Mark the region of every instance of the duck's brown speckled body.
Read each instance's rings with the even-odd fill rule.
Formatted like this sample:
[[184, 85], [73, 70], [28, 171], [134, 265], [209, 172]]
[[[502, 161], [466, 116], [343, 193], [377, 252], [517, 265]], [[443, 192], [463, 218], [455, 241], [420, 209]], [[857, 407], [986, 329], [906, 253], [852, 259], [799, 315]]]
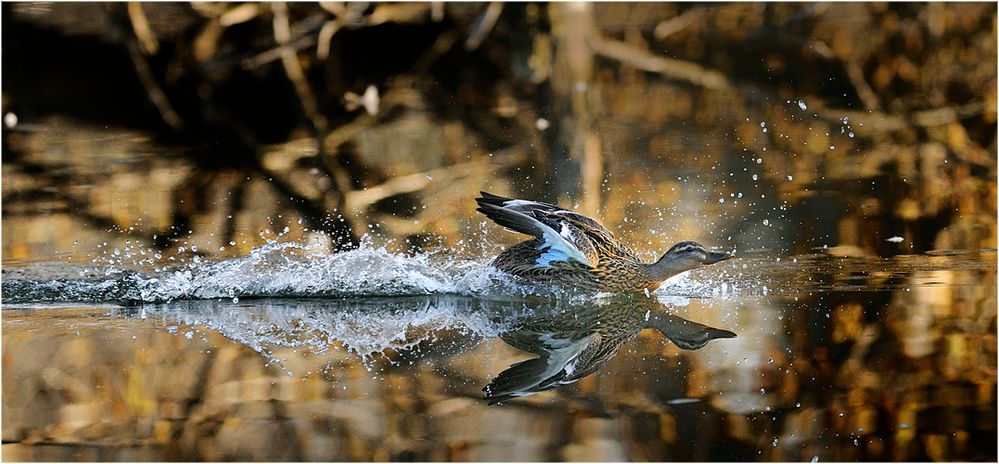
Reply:
[[534, 236], [534, 239], [515, 245], [501, 253], [493, 262], [493, 266], [505, 272], [537, 282], [548, 283], [585, 290], [615, 292], [631, 292], [654, 291], [666, 278], [684, 271], [730, 258], [728, 253], [706, 251], [703, 246], [695, 242], [680, 242], [675, 245], [655, 263], [644, 263], [631, 248], [616, 239], [610, 231], [591, 218], [547, 203], [506, 198], [483, 192], [477, 200], [478, 210], [498, 224], [518, 232]]

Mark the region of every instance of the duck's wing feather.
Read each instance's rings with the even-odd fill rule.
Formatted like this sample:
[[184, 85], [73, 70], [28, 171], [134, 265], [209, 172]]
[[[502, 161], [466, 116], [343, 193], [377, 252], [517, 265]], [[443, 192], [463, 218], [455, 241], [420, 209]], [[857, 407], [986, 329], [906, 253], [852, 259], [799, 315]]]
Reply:
[[559, 385], [576, 381], [578, 377], [567, 381], [574, 373], [590, 359], [592, 353], [601, 343], [601, 336], [595, 333], [582, 338], [571, 340], [551, 338], [549, 334], [534, 334], [537, 338], [537, 342], [547, 346], [548, 350], [539, 357], [515, 363], [502, 372], [483, 389], [485, 397], [493, 404], [517, 397], [525, 396], [550, 389]]
[[[591, 267], [595, 267], [599, 262], [599, 255], [598, 250], [592, 239], [591, 235], [571, 222], [563, 220], [557, 221], [557, 230], [559, 235], [579, 250], [582, 255], [586, 258], [587, 264]], [[541, 221], [547, 225], [547, 222]]]
[[597, 266], [598, 260], [596, 249], [584, 233], [567, 221], [550, 222], [544, 222], [533, 216], [515, 208], [509, 208], [486, 202], [479, 201], [479, 211], [498, 224], [511, 230], [533, 236], [542, 242], [539, 249], [544, 249], [535, 262], [538, 267], [548, 267], [555, 261], [576, 262], [587, 267]]
[[609, 230], [595, 220], [579, 213], [547, 203], [529, 200], [513, 199], [491, 194], [483, 191], [480, 198], [475, 199], [480, 204], [491, 204], [523, 213], [545, 222], [546, 218], [550, 220], [563, 219], [575, 225], [588, 234], [592, 233], [600, 236], [604, 236], [612, 239], [613, 235]]

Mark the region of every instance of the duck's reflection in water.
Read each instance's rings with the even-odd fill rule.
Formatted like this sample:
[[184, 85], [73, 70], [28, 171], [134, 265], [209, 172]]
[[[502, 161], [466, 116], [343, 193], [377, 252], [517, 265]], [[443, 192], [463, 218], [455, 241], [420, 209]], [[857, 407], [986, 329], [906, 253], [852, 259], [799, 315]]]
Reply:
[[502, 372], [483, 389], [484, 397], [494, 404], [544, 391], [575, 382], [597, 371], [612, 358], [625, 343], [636, 337], [641, 330], [651, 328], [658, 330], [670, 341], [682, 349], [693, 350], [703, 348], [711, 339], [732, 338], [737, 335], [730, 331], [711, 327], [670, 314], [664, 304], [653, 298], [620, 295], [615, 297], [577, 305], [556, 305], [516, 319], [499, 336], [505, 342], [521, 350], [538, 355], [538, 357], [515, 363]]
[[[236, 303], [225, 300], [191, 300], [123, 309], [122, 315], [137, 317], [159, 316], [175, 331], [178, 324], [211, 329], [262, 354], [274, 363], [283, 366], [281, 359], [289, 354], [276, 355], [283, 347], [330, 358], [332, 348], [352, 353], [366, 364], [386, 360], [393, 366], [412, 365], [423, 360], [444, 360], [470, 352], [484, 340], [497, 337], [516, 348], [539, 356], [515, 364], [501, 373], [483, 389], [485, 398], [492, 404], [548, 390], [574, 382], [595, 372], [608, 362], [622, 346], [647, 328], [656, 329], [679, 348], [690, 350], [700, 349], [713, 339], [735, 337], [736, 333], [711, 327], [670, 314], [669, 308], [657, 299], [638, 295], [617, 295], [587, 299], [527, 299], [500, 301], [442, 295], [437, 296], [344, 298], [340, 299], [274, 299], [246, 300]], [[180, 329], [190, 339], [189, 329]]]

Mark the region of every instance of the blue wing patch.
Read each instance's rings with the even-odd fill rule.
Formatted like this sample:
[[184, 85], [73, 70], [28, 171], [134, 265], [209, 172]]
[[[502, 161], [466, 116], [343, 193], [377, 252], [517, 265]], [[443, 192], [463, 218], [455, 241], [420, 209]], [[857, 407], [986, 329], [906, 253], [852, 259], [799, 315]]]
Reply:
[[567, 227], [563, 224], [563, 233], [556, 233], [552, 228], [544, 227], [544, 242], [537, 248], [544, 251], [538, 258], [535, 263], [539, 266], [550, 266], [553, 261], [570, 261], [575, 260], [582, 264], [589, 266], [588, 261], [581, 251], [568, 241], [569, 232]]

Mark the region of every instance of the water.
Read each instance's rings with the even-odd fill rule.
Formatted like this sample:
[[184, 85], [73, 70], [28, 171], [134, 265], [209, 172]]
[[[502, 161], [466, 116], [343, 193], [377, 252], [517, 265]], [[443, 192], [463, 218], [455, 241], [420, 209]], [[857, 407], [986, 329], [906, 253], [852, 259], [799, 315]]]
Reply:
[[[608, 459], [615, 456], [690, 459], [757, 459], [763, 453], [775, 459], [846, 459], [887, 441], [945, 433], [968, 433], [963, 452], [985, 452], [994, 371], [990, 371], [988, 344], [994, 341], [995, 251], [939, 253], [888, 258], [852, 258], [815, 254], [775, 259], [749, 256], [674, 277], [648, 297], [551, 291], [527, 287], [487, 267], [487, 259], [456, 259], [437, 254], [400, 254], [367, 245], [345, 253], [323, 255], [307, 244], [274, 241], [241, 257], [162, 266], [32, 263], [4, 268], [5, 433], [25, 443], [40, 439], [86, 443], [71, 450], [32, 445], [35, 456], [164, 459], [372, 459], [379, 455], [442, 459], [454, 458], [453, 443], [470, 443], [462, 452], [471, 459], [560, 459], [580, 453]], [[594, 374], [532, 394], [558, 365], [558, 347], [596, 333], [610, 341], [610, 356], [590, 367]], [[520, 381], [503, 403], [489, 406], [484, 389], [513, 375], [503, 373], [510, 365], [543, 354], [550, 364], [542, 376]], [[670, 317], [662, 332], [647, 330], [649, 318]], [[652, 432], [662, 449], [631, 444]], [[548, 340], [556, 343], [533, 353], [523, 340]], [[684, 343], [715, 329], [732, 333], [699, 339], [702, 348]], [[274, 446], [245, 446], [266, 437]], [[942, 420], [959, 413], [965, 422]], [[98, 437], [111, 445], [85, 444]]]
[[[273, 49], [284, 9], [196, 4], [72, 5], [4, 2], [2, 210], [2, 451], [6, 460], [487, 461], [995, 461], [997, 396], [995, 92], [995, 7], [987, 4], [653, 4], [403, 4], [291, 5], [286, 18], [305, 81], [297, 81]], [[595, 294], [521, 283], [488, 266], [497, 253], [525, 238], [493, 225], [474, 209], [479, 190], [558, 203], [593, 216], [649, 262], [678, 241], [695, 240], [736, 258], [675, 276], [648, 295]]]

